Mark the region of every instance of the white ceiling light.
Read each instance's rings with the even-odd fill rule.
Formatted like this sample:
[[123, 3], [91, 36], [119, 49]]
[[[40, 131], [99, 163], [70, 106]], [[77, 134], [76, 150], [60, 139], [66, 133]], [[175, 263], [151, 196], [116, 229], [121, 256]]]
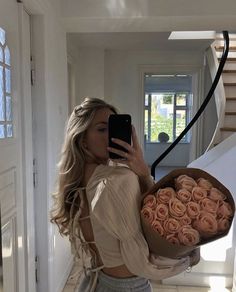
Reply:
[[174, 40], [195, 39], [215, 39], [216, 35], [216, 32], [214, 31], [172, 31], [168, 39], [170, 40]]

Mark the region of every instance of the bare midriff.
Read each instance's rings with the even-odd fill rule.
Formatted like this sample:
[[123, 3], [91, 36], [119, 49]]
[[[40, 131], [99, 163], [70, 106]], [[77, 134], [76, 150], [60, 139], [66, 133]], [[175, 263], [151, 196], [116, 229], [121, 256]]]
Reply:
[[102, 270], [104, 273], [110, 276], [117, 278], [125, 278], [134, 277], [135, 275], [131, 273], [125, 265], [123, 265], [119, 266], [110, 268], [104, 267]]

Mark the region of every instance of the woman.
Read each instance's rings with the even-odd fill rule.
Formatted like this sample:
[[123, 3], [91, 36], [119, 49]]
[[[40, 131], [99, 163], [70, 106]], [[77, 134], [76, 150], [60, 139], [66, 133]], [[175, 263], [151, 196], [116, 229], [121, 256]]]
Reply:
[[[120, 140], [115, 139], [114, 142], [126, 148], [127, 152], [108, 147], [108, 118], [110, 114], [116, 114], [117, 110], [111, 105], [102, 100], [94, 98], [86, 98], [81, 104], [75, 108], [69, 119], [59, 166], [58, 187], [55, 196], [55, 206], [51, 221], [57, 224], [62, 235], [68, 235], [76, 253], [82, 260], [85, 273], [77, 291], [125, 291], [152, 291], [150, 283], [147, 279], [159, 280], [182, 272], [191, 264], [189, 256], [178, 260], [173, 260], [160, 257], [152, 257], [149, 253], [148, 247], [141, 230], [139, 210], [140, 197], [142, 193], [148, 190], [154, 183], [149, 173], [148, 167], [144, 161], [142, 151], [138, 143], [134, 127], [132, 131], [132, 146]], [[126, 160], [117, 160], [111, 166], [109, 162], [109, 151], [118, 154]], [[89, 263], [84, 259], [85, 253], [90, 259]]]

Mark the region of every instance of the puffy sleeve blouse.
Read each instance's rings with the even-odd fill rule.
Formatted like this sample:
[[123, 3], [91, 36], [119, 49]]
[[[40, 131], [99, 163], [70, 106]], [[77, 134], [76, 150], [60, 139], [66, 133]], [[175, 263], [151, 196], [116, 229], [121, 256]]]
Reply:
[[[94, 175], [87, 194], [90, 205], [91, 219], [97, 244], [102, 260], [104, 257], [104, 262], [111, 266], [113, 261], [112, 250], [114, 247], [114, 254], [119, 253], [122, 261], [133, 274], [150, 279], [157, 280], [163, 279], [180, 273], [186, 269], [189, 265], [189, 257], [175, 260], [158, 256], [152, 257], [152, 261], [150, 261], [150, 255], [147, 243], [142, 232], [140, 217], [140, 201], [141, 195], [138, 176], [128, 168], [120, 166], [116, 167], [104, 166], [99, 169], [101, 170], [96, 170], [96, 175]], [[110, 244], [109, 256], [106, 255], [104, 250], [101, 248], [107, 237], [112, 240]], [[100, 225], [100, 229], [94, 225]]]

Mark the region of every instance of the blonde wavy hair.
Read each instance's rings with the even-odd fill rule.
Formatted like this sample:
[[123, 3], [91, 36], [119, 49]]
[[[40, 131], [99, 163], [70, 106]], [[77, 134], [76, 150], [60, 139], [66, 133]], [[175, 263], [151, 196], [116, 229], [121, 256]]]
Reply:
[[[51, 222], [57, 224], [61, 235], [68, 235], [70, 232], [70, 220], [76, 215], [71, 213], [71, 207], [78, 190], [84, 175], [84, 169], [87, 158], [97, 163], [100, 163], [96, 159], [84, 146], [83, 141], [87, 130], [90, 126], [96, 113], [99, 109], [108, 108], [113, 112], [118, 113], [115, 107], [98, 98], [92, 98], [86, 97], [82, 103], [75, 107], [68, 121], [64, 141], [62, 148], [60, 160], [58, 164], [58, 168], [59, 170], [57, 182], [56, 191], [53, 195], [54, 202], [54, 206], [51, 212]], [[79, 209], [80, 200], [75, 203]]]

